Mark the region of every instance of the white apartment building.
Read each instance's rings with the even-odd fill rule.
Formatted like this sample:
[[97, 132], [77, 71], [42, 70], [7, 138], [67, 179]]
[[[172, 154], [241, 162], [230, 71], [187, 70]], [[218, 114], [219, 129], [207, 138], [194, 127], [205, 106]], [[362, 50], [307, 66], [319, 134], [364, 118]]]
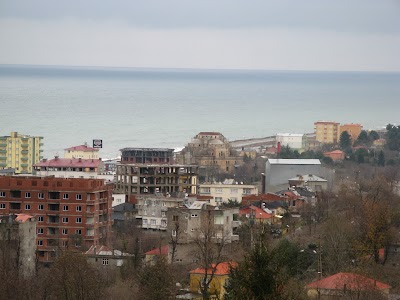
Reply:
[[255, 185], [248, 185], [236, 182], [233, 180], [226, 180], [223, 182], [216, 182], [208, 184], [200, 184], [199, 189], [199, 194], [202, 195], [211, 196], [210, 204], [216, 206], [217, 206], [225, 202], [226, 204], [229, 200], [236, 201], [241, 203], [243, 196], [258, 194], [258, 187]]
[[282, 147], [284, 147], [288, 146], [292, 149], [297, 150], [302, 150], [306, 149], [307, 138], [306, 135], [302, 134], [284, 133], [278, 133], [276, 136], [276, 141], [277, 145], [279, 141]]

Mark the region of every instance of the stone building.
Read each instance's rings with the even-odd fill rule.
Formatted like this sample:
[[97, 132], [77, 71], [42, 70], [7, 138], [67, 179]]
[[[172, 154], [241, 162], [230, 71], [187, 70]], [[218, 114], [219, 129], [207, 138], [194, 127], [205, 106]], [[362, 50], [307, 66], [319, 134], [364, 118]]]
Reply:
[[213, 172], [226, 173], [230, 173], [235, 171], [235, 168], [243, 164], [243, 157], [238, 155], [233, 149], [227, 139], [219, 132], [199, 132], [191, 141], [180, 153], [176, 155], [176, 162], [183, 164], [195, 164], [200, 166], [200, 172], [203, 168], [201, 175], [201, 180], [210, 181], [208, 180], [214, 176]]

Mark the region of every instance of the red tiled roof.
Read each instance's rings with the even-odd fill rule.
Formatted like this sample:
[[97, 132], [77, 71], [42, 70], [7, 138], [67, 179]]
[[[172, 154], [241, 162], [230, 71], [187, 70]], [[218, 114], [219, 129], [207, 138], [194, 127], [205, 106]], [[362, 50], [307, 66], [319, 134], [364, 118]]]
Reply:
[[20, 223], [24, 223], [25, 222], [31, 218], [32, 218], [34, 217], [26, 214], [16, 214], [17, 217], [16, 217], [15, 221]]
[[86, 145], [78, 145], [80, 146], [76, 146], [64, 149], [64, 150], [77, 151], [82, 151], [89, 152], [94, 151], [98, 151], [100, 150], [95, 148], [89, 147]]
[[[237, 264], [236, 262], [223, 262], [219, 264], [218, 264], [214, 273], [214, 275], [228, 275], [230, 272], [230, 267], [236, 268]], [[205, 269], [203, 268], [198, 268], [193, 270], [192, 270], [188, 273], [193, 274], [205, 274]], [[210, 274], [212, 273], [212, 269], [214, 269], [216, 264], [212, 264], [210, 269], [208, 269], [207, 273]]]
[[285, 200], [285, 198], [279, 195], [272, 193], [266, 193], [268, 194], [251, 195], [243, 196], [242, 198], [242, 202], [245, 201], [249, 200], [252, 201], [272, 201], [281, 200]]
[[351, 273], [338, 273], [333, 275], [306, 285], [307, 288], [312, 288], [329, 289], [334, 290], [343, 289], [346, 284], [346, 289], [353, 290], [372, 290], [376, 289], [378, 290], [387, 289], [391, 287], [384, 283], [374, 280], [374, 279]]
[[335, 150], [330, 152], [326, 152], [322, 153], [325, 155], [326, 154], [343, 154], [344, 152], [340, 150]]
[[269, 214], [262, 209], [258, 207], [254, 206], [250, 206], [250, 207], [243, 208], [239, 210], [239, 215], [244, 215], [249, 214], [252, 212], [254, 213], [255, 219], [269, 219], [273, 217], [273, 215], [271, 214]]
[[[145, 253], [145, 255], [160, 255], [160, 248], [155, 248]], [[161, 255], [167, 256], [168, 254], [168, 245], [165, 245], [161, 247]]]
[[101, 162], [101, 160], [99, 159], [84, 159], [72, 158], [74, 159], [66, 158], [56, 158], [54, 159], [42, 161], [34, 165], [36, 167], [77, 167], [86, 168], [84, 167], [91, 168], [97, 168]]

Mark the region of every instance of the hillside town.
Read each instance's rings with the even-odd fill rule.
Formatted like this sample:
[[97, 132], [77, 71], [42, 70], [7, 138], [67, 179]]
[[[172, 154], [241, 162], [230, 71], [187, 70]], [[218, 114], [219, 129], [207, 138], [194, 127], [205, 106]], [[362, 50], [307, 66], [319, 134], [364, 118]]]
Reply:
[[279, 133], [270, 137], [230, 141], [221, 132], [199, 132], [181, 149], [124, 146], [117, 159], [102, 159], [101, 154], [102, 141], [95, 140], [79, 145], [65, 145], [64, 154], [46, 158], [42, 156], [46, 138], [15, 132], [0, 137], [0, 294], [8, 299], [400, 299], [400, 126], [388, 124], [385, 129], [367, 130], [360, 124], [316, 121], [313, 134]]

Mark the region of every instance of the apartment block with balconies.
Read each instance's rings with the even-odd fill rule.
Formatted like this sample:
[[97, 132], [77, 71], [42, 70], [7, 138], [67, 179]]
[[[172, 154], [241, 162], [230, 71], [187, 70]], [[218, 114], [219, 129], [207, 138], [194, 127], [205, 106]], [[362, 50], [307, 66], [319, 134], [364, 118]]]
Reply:
[[340, 124], [336, 122], [328, 121], [319, 121], [314, 123], [315, 127], [315, 140], [323, 144], [336, 144], [339, 142], [340, 136]]
[[45, 263], [53, 262], [62, 251], [69, 248], [86, 249], [93, 245], [107, 245], [110, 237], [111, 227], [112, 197], [112, 184], [106, 184], [100, 179], [74, 179], [47, 177], [2, 176], [0, 180], [0, 215], [20, 213], [28, 214], [36, 217], [37, 223], [37, 252], [39, 261]]
[[33, 168], [33, 164], [38, 163], [42, 157], [41, 155], [43, 150], [41, 148], [43, 145], [43, 137], [37, 136], [33, 136], [18, 134], [18, 132], [11, 132], [10, 136], [0, 136], [0, 169], [14, 169], [16, 174], [32, 174]]

